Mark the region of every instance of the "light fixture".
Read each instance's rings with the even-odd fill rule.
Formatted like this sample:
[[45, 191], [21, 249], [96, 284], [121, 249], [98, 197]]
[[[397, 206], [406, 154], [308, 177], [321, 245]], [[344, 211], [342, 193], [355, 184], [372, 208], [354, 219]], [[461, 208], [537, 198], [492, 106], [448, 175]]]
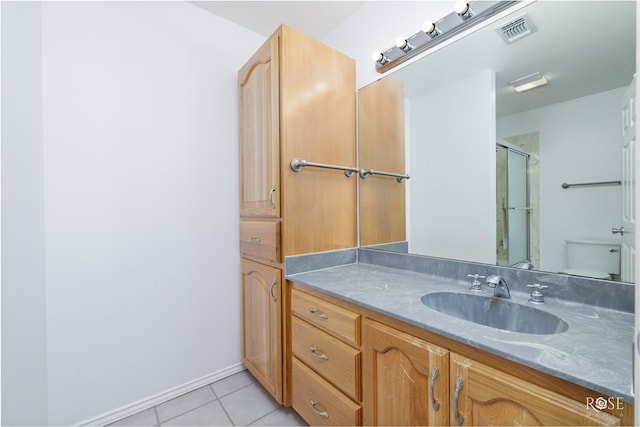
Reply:
[[379, 51], [374, 51], [371, 56], [373, 60], [377, 63], [381, 65], [384, 65], [390, 62], [389, 58], [387, 58], [384, 54]]
[[386, 50], [373, 52], [372, 58], [375, 63], [376, 71], [382, 73], [419, 54], [463, 32], [469, 28], [517, 4], [522, 0], [457, 0], [455, 4], [454, 10], [437, 21], [428, 21], [424, 23], [419, 31], [408, 37], [400, 37], [396, 40], [396, 44]]
[[440, 32], [435, 23], [431, 21], [425, 21], [422, 26], [422, 31], [426, 34], [433, 38], [434, 37], [440, 34]]
[[401, 36], [396, 39], [395, 45], [404, 52], [408, 52], [414, 48], [414, 46], [409, 43], [408, 40]]
[[544, 76], [539, 72], [537, 72], [515, 80], [509, 82], [516, 92], [522, 92], [542, 86], [549, 84]]
[[472, 11], [468, 2], [464, 0], [458, 0], [455, 4], [454, 9], [455, 13], [461, 17], [461, 18], [466, 19], [470, 18], [473, 14], [472, 15]]

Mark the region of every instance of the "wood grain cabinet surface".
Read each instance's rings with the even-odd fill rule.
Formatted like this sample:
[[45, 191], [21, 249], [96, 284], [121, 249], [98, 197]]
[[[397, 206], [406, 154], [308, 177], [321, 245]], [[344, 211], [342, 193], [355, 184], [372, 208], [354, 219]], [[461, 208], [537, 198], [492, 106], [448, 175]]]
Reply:
[[[288, 284], [282, 281], [285, 256], [356, 247], [357, 174], [348, 177], [341, 171], [307, 167], [298, 172], [292, 170], [290, 163], [295, 157], [310, 162], [354, 167], [356, 163], [356, 120], [355, 60], [283, 24], [254, 54], [238, 72], [240, 197], [240, 255], [243, 260], [243, 361], [249, 370], [279, 403], [291, 404], [290, 383], [291, 370], [289, 340], [282, 338], [290, 336], [288, 293], [282, 288]], [[265, 278], [269, 269], [259, 270], [255, 264], [277, 270], [278, 281], [272, 292], [280, 296], [268, 306], [270, 282]], [[247, 265], [253, 267], [252, 273], [245, 273]]]
[[293, 408], [311, 425], [362, 425], [361, 351], [358, 344], [360, 335], [360, 315], [295, 289], [292, 289], [291, 307], [292, 343], [292, 382]]
[[241, 262], [242, 282], [242, 312], [243, 342], [242, 351], [244, 364], [247, 368], [276, 400], [282, 401], [282, 340], [281, 307], [280, 302], [282, 285], [281, 270], [242, 258]]
[[570, 426], [621, 425], [621, 420], [615, 416], [587, 406], [585, 402], [579, 402], [468, 358], [451, 353], [451, 372], [450, 385], [452, 405], [451, 410], [451, 425], [470, 426], [500, 425], [537, 426]]
[[401, 331], [367, 319], [364, 324], [364, 350], [365, 368], [363, 380], [364, 394], [364, 425], [400, 425], [404, 426], [429, 425], [448, 425], [449, 407], [448, 403], [449, 359], [449, 351]]

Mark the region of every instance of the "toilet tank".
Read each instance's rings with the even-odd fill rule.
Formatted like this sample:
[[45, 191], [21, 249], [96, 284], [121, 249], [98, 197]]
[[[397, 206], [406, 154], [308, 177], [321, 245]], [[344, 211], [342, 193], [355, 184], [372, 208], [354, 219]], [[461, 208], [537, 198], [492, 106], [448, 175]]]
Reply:
[[614, 243], [605, 241], [587, 240], [566, 240], [567, 256], [567, 262], [568, 268], [582, 268], [600, 271], [615, 275], [620, 274], [620, 251], [621, 247], [619, 243]]

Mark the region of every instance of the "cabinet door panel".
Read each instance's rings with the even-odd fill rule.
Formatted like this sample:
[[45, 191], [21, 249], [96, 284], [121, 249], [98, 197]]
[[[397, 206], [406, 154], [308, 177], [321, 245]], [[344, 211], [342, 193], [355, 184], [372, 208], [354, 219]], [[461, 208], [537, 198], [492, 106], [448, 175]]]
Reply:
[[277, 401], [282, 402], [282, 354], [280, 350], [281, 346], [281, 312], [280, 308], [281, 284], [281, 270], [247, 260], [241, 259], [242, 281], [243, 313], [243, 361], [249, 370], [272, 395]]
[[[453, 425], [481, 426], [486, 425], [533, 425], [537, 426], [582, 425], [620, 425], [620, 420], [615, 416], [588, 408], [585, 402], [579, 402], [477, 362], [452, 353], [451, 358], [451, 392], [452, 398], [451, 419]], [[455, 387], [456, 381], [461, 381], [462, 384], [456, 397]]]
[[279, 149], [278, 76], [278, 37], [275, 36], [260, 48], [247, 64], [239, 71], [239, 104], [241, 177], [240, 190], [240, 212], [241, 216], [276, 217], [280, 215]]
[[448, 390], [449, 364], [448, 351], [405, 333], [375, 322], [366, 320], [364, 331], [365, 370], [363, 381], [365, 417], [364, 425], [448, 425]]

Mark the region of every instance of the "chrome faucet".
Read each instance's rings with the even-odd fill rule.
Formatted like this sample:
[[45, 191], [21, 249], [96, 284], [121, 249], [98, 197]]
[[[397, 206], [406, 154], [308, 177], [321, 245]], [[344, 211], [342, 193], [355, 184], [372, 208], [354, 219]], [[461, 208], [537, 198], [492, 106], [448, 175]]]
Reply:
[[490, 287], [494, 289], [494, 296], [499, 297], [508, 298], [506, 299], [511, 299], [510, 292], [507, 283], [502, 276], [493, 274], [486, 277], [485, 282]]
[[532, 262], [528, 260], [524, 260], [513, 265], [510, 267], [524, 269], [528, 270], [532, 270], [534, 267], [533, 263]]

